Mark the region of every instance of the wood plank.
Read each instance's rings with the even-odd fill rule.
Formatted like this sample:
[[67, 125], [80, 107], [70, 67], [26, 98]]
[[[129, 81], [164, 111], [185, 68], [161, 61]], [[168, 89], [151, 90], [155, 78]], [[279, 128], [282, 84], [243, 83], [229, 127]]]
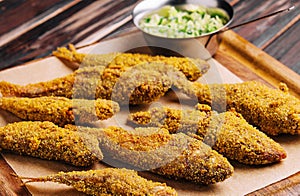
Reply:
[[9, 1], [4, 1], [0, 2], [0, 36], [6, 33], [19, 26], [51, 8], [60, 3], [64, 1], [62, 0], [40, 1], [33, 1], [15, 0], [11, 0]]
[[[117, 13], [122, 13], [122, 10], [135, 3], [136, 3], [136, 0], [120, 1], [115, 1], [113, 4], [111, 0], [95, 1], [91, 1], [82, 1], [58, 16], [44, 23], [25, 34], [19, 38], [11, 42], [0, 48], [0, 69], [7, 68], [18, 64], [22, 64], [28, 61], [49, 55], [54, 50], [58, 47], [72, 43], [76, 44], [76, 43], [100, 29], [108, 23], [114, 20], [115, 15], [110, 14], [113, 9]], [[131, 10], [127, 11], [131, 13]]]
[[300, 192], [300, 172], [297, 172], [297, 173], [286, 178], [280, 181], [269, 185], [263, 188], [253, 192], [252, 192], [246, 195], [248, 196], [255, 196], [274, 195], [283, 195], [281, 196], [288, 195], [298, 195]]
[[[32, 18], [32, 19], [13, 29], [7, 33], [1, 36], [0, 37], [0, 46], [2, 46], [6, 44], [27, 32], [42, 24], [47, 21], [63, 12], [78, 3], [80, 1], [65, 1], [56, 4], [39, 15]], [[22, 17], [22, 15], [19, 16]]]
[[282, 29], [275, 35], [270, 39], [263, 45], [259, 48], [264, 49], [267, 47], [279, 37], [283, 35], [286, 31], [295, 25], [297, 26], [297, 23], [300, 19], [300, 13], [298, 16], [294, 18]]
[[0, 195], [11, 196], [16, 196], [18, 195], [27, 196], [31, 195], [25, 186], [22, 186], [22, 181], [18, 178], [11, 174], [16, 174], [3, 158], [1, 154], [0, 155]]
[[223, 50], [218, 50], [214, 56], [213, 56], [217, 61], [226, 66], [226, 68], [236, 75], [241, 79], [244, 81], [249, 81], [254, 80], [259, 81], [269, 86], [273, 86], [261, 77], [253, 72], [252, 71], [249, 67], [244, 66], [243, 64], [232, 57], [227, 51]]
[[[294, 18], [300, 13], [300, 9], [295, 9], [287, 13], [280, 14], [277, 16], [272, 17], [235, 29], [235, 33], [236, 32], [247, 40], [255, 45], [260, 48], [269, 40], [273, 37], [282, 29]], [[274, 1], [276, 0], [261, 1], [257, 1], [251, 0], [249, 1], [241, 1], [234, 6], [235, 13], [234, 20], [232, 25], [238, 24], [244, 21], [247, 21], [276, 11], [281, 9], [290, 7], [291, 5], [290, 0], [282, 0]], [[294, 5], [298, 6], [300, 5], [300, 1], [296, 1]]]
[[[101, 24], [105, 24], [100, 29], [96, 31], [91, 34], [88, 32], [85, 38], [78, 42], [76, 40], [76, 47], [84, 47], [98, 42], [103, 38], [107, 37], [108, 36], [112, 33], [116, 31], [127, 23], [132, 22], [132, 16], [131, 12], [139, 1], [136, 2], [136, 3], [126, 7], [120, 11], [119, 12], [115, 12], [115, 14], [112, 14], [110, 18], [114, 19], [107, 24], [106, 23], [107, 20], [103, 20], [102, 19]], [[91, 27], [92, 27], [96, 25], [92, 25]]]
[[[274, 41], [268, 46], [265, 49], [266, 52], [280, 61], [287, 66], [292, 69], [299, 74], [300, 74], [300, 57], [299, 53], [300, 45], [300, 37], [298, 32], [300, 32], [300, 21], [299, 19], [295, 25], [294, 25], [288, 30]], [[300, 13], [298, 18], [300, 19]], [[284, 48], [286, 49], [281, 49]]]

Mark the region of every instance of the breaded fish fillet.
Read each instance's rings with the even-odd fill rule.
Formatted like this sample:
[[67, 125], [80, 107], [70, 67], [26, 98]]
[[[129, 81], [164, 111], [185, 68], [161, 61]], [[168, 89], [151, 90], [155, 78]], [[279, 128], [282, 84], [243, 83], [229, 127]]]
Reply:
[[248, 82], [229, 84], [201, 84], [196, 82], [188, 87], [180, 88], [187, 94], [193, 97], [197, 97], [200, 103], [212, 105], [213, 109], [219, 110], [217, 109], [223, 110], [224, 107], [228, 109], [233, 108], [245, 118], [248, 122], [267, 134], [272, 135], [276, 135], [284, 133], [293, 134], [300, 134], [300, 100], [288, 93], [288, 89], [286, 85], [282, 83], [280, 84], [279, 89], [274, 89], [256, 81], [250, 81]]
[[0, 82], [0, 91], [3, 97], [7, 97], [11, 96], [22, 97], [59, 96], [73, 98], [96, 99], [98, 98], [112, 100], [122, 105], [134, 104], [132, 105], [149, 103], [163, 96], [172, 86], [175, 80], [182, 78], [186, 79], [182, 72], [179, 71], [170, 65], [155, 63], [150, 63], [148, 64], [142, 64], [131, 67], [125, 72], [117, 69], [113, 72], [110, 73], [101, 66], [89, 67], [80, 68], [73, 73], [60, 78], [44, 82], [29, 84], [23, 86], [10, 83], [4, 81]]
[[18, 117], [24, 120], [37, 121], [49, 121], [61, 126], [68, 124], [81, 124], [90, 123], [94, 122], [98, 120], [104, 120], [109, 118], [119, 111], [119, 105], [115, 102], [103, 99], [92, 100], [76, 99], [70, 99], [62, 97], [45, 97], [29, 98], [7, 97], [2, 97], [0, 100], [0, 109], [8, 111], [12, 113]]
[[138, 175], [138, 173], [132, 170], [126, 169], [108, 168], [103, 169], [83, 171], [61, 172], [52, 175], [34, 178], [28, 177], [18, 177], [25, 180], [25, 184], [36, 182], [55, 182], [72, 186], [77, 190], [86, 194], [91, 195], [142, 195], [165, 196], [176, 196], [177, 192], [173, 188], [166, 185], [165, 183], [155, 182], [146, 179]]
[[98, 161], [103, 159], [102, 153], [98, 145], [98, 141], [96, 137], [83, 133], [71, 131], [67, 129], [59, 127], [50, 122], [40, 122], [36, 121], [34, 122], [27, 121], [23, 122], [18, 122], [12, 123], [0, 128], [0, 148], [6, 150], [22, 155], [27, 155], [44, 159], [62, 161], [77, 166], [89, 166]]
[[90, 54], [78, 53], [73, 45], [69, 45], [69, 49], [65, 47], [59, 48], [52, 54], [65, 62], [69, 64], [73, 64], [73, 67], [98, 66], [106, 66], [106, 73], [118, 73], [115, 71], [121, 72], [129, 68], [139, 64], [145, 64], [156, 62], [156, 63], [170, 65], [181, 71], [189, 80], [194, 81], [206, 73], [209, 68], [209, 64], [205, 61], [200, 59], [196, 59], [180, 57], [151, 56], [151, 55], [135, 53], [120, 53], [98, 54]]
[[112, 160], [107, 159], [103, 160], [109, 164], [113, 163], [113, 159], [118, 160], [142, 170], [149, 170], [153, 172], [173, 179], [182, 180], [182, 179], [202, 184], [211, 184], [223, 181], [232, 175], [233, 171], [233, 167], [229, 163], [226, 158], [221, 155], [202, 142], [186, 135], [181, 133], [171, 135], [166, 129], [150, 128], [144, 128], [136, 129], [133, 131], [128, 131], [118, 127], [111, 127], [103, 129], [80, 127], [78, 129], [86, 133], [95, 134], [98, 136], [100, 143], [100, 147], [103, 151], [106, 157], [112, 157]]
[[198, 110], [182, 110], [164, 107], [162, 108], [153, 108], [149, 111], [132, 113], [129, 117], [129, 120], [140, 125], [153, 126], [167, 129], [171, 133], [183, 132], [188, 134], [192, 134], [196, 133], [199, 137], [195, 137], [202, 141], [229, 159], [238, 161], [245, 164], [254, 165], [268, 164], [280, 161], [286, 157], [286, 152], [280, 145], [266, 135], [247, 123], [247, 121], [239, 114], [233, 111], [219, 113], [212, 111], [208, 105], [198, 104], [197, 107]]

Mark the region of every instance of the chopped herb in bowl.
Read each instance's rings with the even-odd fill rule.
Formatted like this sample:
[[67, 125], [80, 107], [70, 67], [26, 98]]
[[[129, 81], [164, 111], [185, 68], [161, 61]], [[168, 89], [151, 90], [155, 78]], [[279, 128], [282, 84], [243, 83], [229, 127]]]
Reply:
[[191, 5], [184, 9], [180, 9], [173, 6], [166, 6], [157, 11], [147, 15], [140, 21], [139, 25], [141, 29], [150, 34], [162, 37], [175, 38], [183, 38], [196, 37], [210, 33], [218, 30], [221, 28], [230, 20], [228, 15], [223, 9], [217, 8], [212, 8], [200, 6]]

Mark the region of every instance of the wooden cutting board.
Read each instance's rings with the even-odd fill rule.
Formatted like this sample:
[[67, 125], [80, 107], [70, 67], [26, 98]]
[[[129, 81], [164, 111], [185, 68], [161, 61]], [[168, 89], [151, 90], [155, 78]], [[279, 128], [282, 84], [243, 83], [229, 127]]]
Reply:
[[[292, 93], [299, 97], [299, 86], [300, 82], [299, 75], [295, 73], [279, 62], [253, 45], [232, 31], [229, 31], [222, 34], [222, 41], [218, 50], [214, 57], [219, 62], [213, 62], [221, 69], [220, 73], [222, 73], [226, 81], [239, 82], [240, 80], [257, 80], [265, 83], [271, 86], [277, 86], [279, 82], [286, 82]], [[27, 174], [36, 173], [40, 171], [30, 171], [30, 169], [35, 169], [34, 163], [45, 164], [44, 161], [33, 160], [18, 156], [5, 153], [6, 159], [0, 159], [1, 163], [0, 172], [1, 172], [0, 181], [0, 192], [6, 191], [6, 195], [31, 195], [25, 186], [21, 186], [21, 181], [11, 175], [11, 173], [23, 173]], [[39, 81], [41, 78], [48, 79], [54, 78], [72, 72], [67, 68], [60, 65], [58, 60], [53, 57], [33, 62], [13, 68], [9, 70], [5, 70], [5, 77], [10, 78], [15, 82], [22, 84], [25, 77], [28, 82]], [[263, 179], [258, 179], [256, 183], [265, 182], [261, 186], [255, 185], [260, 190], [245, 191], [251, 195], [265, 193], [295, 193], [299, 192], [299, 170], [298, 165], [293, 165], [293, 175], [289, 177], [285, 175], [281, 176], [270, 176], [279, 181], [267, 184]], [[216, 193], [222, 193], [222, 187], [236, 193], [245, 194], [237, 190], [243, 190], [243, 187], [238, 187], [238, 180], [243, 180], [245, 184], [245, 176], [237, 175], [230, 181], [226, 181], [215, 186], [207, 187], [196, 187], [193, 185], [182, 185], [167, 181], [169, 183], [179, 187], [181, 195], [184, 193], [194, 195], [201, 193], [213, 194]], [[117, 43], [120, 50], [129, 41], [122, 37], [117, 40], [113, 39], [99, 44], [105, 49], [101, 52], [112, 52], [115, 48], [111, 46]], [[242, 173], [251, 172], [251, 174], [246, 174], [250, 177], [260, 170], [263, 172], [264, 168], [257, 168], [245, 167], [238, 165], [238, 169]], [[299, 145], [299, 137], [293, 138], [290, 143], [290, 137], [284, 137], [283, 139], [279, 139], [292, 149], [294, 144]], [[97, 50], [97, 45], [84, 48], [81, 50], [87, 52], [92, 52]], [[54, 164], [52, 168], [49, 172], [60, 169], [60, 167], [67, 168], [62, 164]], [[24, 70], [33, 71], [28, 79], [28, 73], [24, 73]], [[296, 162], [293, 164], [298, 164], [299, 158], [294, 158], [291, 162]], [[27, 171], [22, 171], [22, 166], [26, 167]], [[68, 188], [64, 193], [71, 193]], [[46, 185], [43, 190], [48, 190]], [[272, 170], [276, 170], [277, 164]], [[236, 187], [230, 187], [232, 183]], [[43, 77], [41, 74], [47, 74]], [[21, 74], [16, 76], [15, 73]], [[194, 189], [192, 191], [186, 189]], [[29, 162], [23, 165], [27, 161]], [[110, 49], [111, 51], [105, 50]], [[52, 71], [54, 68], [55, 72]]]

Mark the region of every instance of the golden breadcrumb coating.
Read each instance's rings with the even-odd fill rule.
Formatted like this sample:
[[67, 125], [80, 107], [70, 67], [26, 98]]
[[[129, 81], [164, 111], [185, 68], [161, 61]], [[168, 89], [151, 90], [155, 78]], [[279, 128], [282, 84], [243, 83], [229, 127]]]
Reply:
[[202, 141], [229, 159], [238, 161], [245, 164], [256, 165], [274, 163], [286, 158], [286, 153], [280, 145], [266, 135], [247, 123], [247, 122], [241, 115], [236, 112], [232, 111], [221, 113], [211, 111], [209, 105], [197, 104], [197, 110], [182, 110], [164, 107], [162, 108], [153, 108], [149, 111], [132, 113], [129, 117], [129, 120], [135, 123], [147, 126], [153, 126], [167, 129], [171, 133], [183, 132], [189, 134], [197, 134], [196, 138]]
[[18, 122], [12, 123], [0, 128], [0, 148], [6, 150], [22, 155], [27, 155], [44, 159], [62, 161], [77, 166], [90, 166], [97, 161], [102, 160], [103, 156], [101, 151], [99, 148], [97, 138], [91, 135], [72, 131], [57, 126], [50, 122], [27, 121], [23, 122]]
[[62, 97], [45, 97], [29, 98], [7, 97], [2, 97], [0, 100], [0, 108], [12, 113], [18, 117], [24, 120], [37, 121], [49, 121], [61, 126], [68, 124], [80, 124], [91, 123], [98, 120], [104, 120], [110, 118], [119, 111], [119, 105], [115, 102], [108, 100], [100, 99], [94, 100], [74, 99], [70, 99]]
[[122, 105], [126, 105], [130, 104], [134, 105], [141, 104], [150, 103], [162, 97], [172, 86], [178, 80], [186, 80], [184, 74], [176, 69], [172, 66], [159, 63], [150, 63], [148, 64], [142, 64], [131, 67], [130, 66], [126, 72], [120, 72], [117, 70], [112, 70], [108, 73], [105, 67], [100, 66], [90, 67], [84, 67], [77, 70], [73, 73], [60, 78], [48, 81], [24, 85], [18, 85], [2, 81], [0, 83], [0, 91], [3, 97], [8, 97], [12, 96], [21, 97], [61, 96], [62, 97], [82, 99], [105, 99], [112, 100]]
[[74, 84], [75, 78], [74, 72], [64, 77], [58, 78], [50, 81], [44, 82], [35, 83], [31, 84], [23, 85], [14, 84], [9, 82], [4, 81], [0, 81], [0, 92], [2, 97], [31, 97], [52, 96], [60, 96], [65, 97], [72, 98], [73, 93], [72, 89]]
[[286, 85], [282, 83], [280, 84], [279, 89], [274, 89], [256, 81], [251, 81], [247, 82], [230, 84], [201, 84], [196, 82], [189, 86], [190, 88], [181, 89], [187, 94], [194, 97], [196, 95], [200, 103], [212, 105], [214, 109], [218, 109], [222, 110], [224, 106], [228, 109], [234, 108], [239, 113], [251, 124], [255, 126], [260, 130], [270, 135], [278, 135], [283, 133], [294, 134], [300, 134], [300, 100], [288, 93], [288, 89]]
[[153, 56], [145, 54], [133, 53], [120, 53], [98, 54], [90, 54], [78, 53], [73, 45], [69, 45], [69, 49], [65, 47], [58, 48], [57, 50], [53, 52], [53, 55], [61, 59], [69, 64], [75, 64], [75, 67], [94, 66], [105, 66], [107, 67], [105, 71], [108, 74], [112, 72], [117, 73], [124, 71], [129, 68], [139, 64], [150, 63], [158, 63], [167, 65], [171, 65], [185, 74], [188, 79], [192, 81], [195, 81], [205, 73], [206, 73], [209, 68], [209, 64], [205, 61], [200, 59], [196, 59], [180, 57], [167, 57], [159, 55]]
[[[121, 161], [125, 164], [129, 164], [141, 170], [149, 170], [155, 173], [177, 180], [186, 180], [202, 184], [211, 184], [223, 181], [231, 176], [233, 172], [233, 168], [227, 160], [227, 159], [202, 142], [184, 134], [170, 134], [166, 129], [150, 128], [142, 128], [129, 131], [123, 129], [119, 127], [111, 127], [103, 129], [80, 127], [78, 129], [86, 133], [95, 134], [98, 136], [100, 143], [100, 147], [105, 153], [105, 157], [111, 157], [112, 160], [103, 160], [109, 164], [113, 164], [115, 159]], [[72, 130], [74, 127], [68, 127]]]
[[47, 182], [47, 181], [60, 183], [72, 186], [77, 190], [86, 194], [91, 195], [140, 195], [163, 196], [176, 196], [177, 192], [173, 188], [166, 185], [165, 183], [155, 182], [146, 179], [138, 175], [138, 173], [132, 170], [126, 169], [108, 168], [103, 169], [83, 171], [61, 172], [52, 175], [34, 178], [26, 177], [19, 177], [24, 180], [26, 180], [24, 184], [35, 182]]

